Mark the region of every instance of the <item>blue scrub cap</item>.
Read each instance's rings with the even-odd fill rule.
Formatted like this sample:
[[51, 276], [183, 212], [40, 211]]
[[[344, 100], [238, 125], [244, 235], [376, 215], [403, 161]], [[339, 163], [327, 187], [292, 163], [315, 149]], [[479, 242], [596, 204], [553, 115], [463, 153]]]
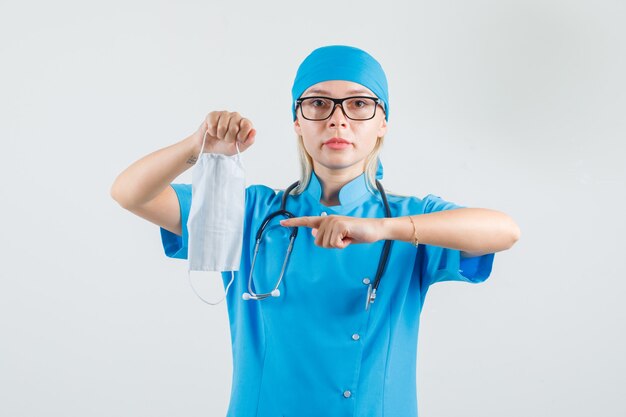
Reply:
[[307, 56], [298, 68], [292, 89], [292, 106], [293, 120], [296, 121], [296, 106], [295, 102], [307, 88], [322, 81], [337, 80], [342, 80], [356, 82], [368, 88], [384, 103], [385, 117], [387, 121], [389, 116], [388, 87], [386, 76], [379, 62], [366, 52], [355, 47], [340, 45], [331, 45], [316, 49]]

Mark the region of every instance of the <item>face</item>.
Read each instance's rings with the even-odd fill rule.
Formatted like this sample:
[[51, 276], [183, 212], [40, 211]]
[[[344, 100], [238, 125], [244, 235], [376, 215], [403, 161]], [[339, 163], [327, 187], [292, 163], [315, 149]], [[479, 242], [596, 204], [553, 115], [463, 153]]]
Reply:
[[[294, 127], [297, 134], [302, 136], [305, 149], [312, 158], [315, 171], [326, 170], [337, 172], [348, 172], [356, 176], [364, 171], [366, 158], [376, 146], [377, 138], [385, 135], [387, 127], [385, 116], [382, 106], [378, 106], [374, 118], [360, 121], [348, 119], [336, 104], [335, 109], [330, 118], [320, 121], [313, 121], [302, 118], [301, 108], [297, 108], [297, 118], [294, 123]], [[335, 80], [321, 82], [310, 87], [302, 94], [301, 98], [316, 96], [324, 96], [334, 98], [343, 98], [353, 96], [363, 96], [376, 97], [369, 89], [357, 83], [346, 81]]]

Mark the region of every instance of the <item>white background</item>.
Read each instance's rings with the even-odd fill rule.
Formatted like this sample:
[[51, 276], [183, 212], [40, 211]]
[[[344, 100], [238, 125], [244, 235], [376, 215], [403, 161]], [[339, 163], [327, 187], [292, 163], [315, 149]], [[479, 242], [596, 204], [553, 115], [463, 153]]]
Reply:
[[[290, 88], [298, 65], [313, 48], [329, 44], [349, 44], [368, 50], [385, 68], [390, 86], [390, 127], [382, 156], [387, 190], [423, 197], [430, 192], [461, 205], [502, 210], [519, 223], [523, 236], [511, 250], [496, 254], [492, 275], [484, 284], [440, 283], [430, 289], [421, 318], [418, 370], [419, 412], [424, 417], [626, 416], [626, 369], [624, 245], [626, 102], [626, 3], [620, 0], [542, 0], [369, 2], [361, 1], [272, 2], [76, 1], [1, 1], [0, 6], [0, 120], [2, 189], [0, 251], [0, 416], [224, 416], [230, 395], [232, 364], [225, 304], [212, 309], [197, 299], [187, 283], [186, 262], [165, 258], [157, 227], [120, 208], [108, 193], [114, 178], [137, 158], [188, 137], [211, 110], [237, 110], [255, 122], [257, 142], [244, 156], [248, 181], [283, 188], [298, 177], [298, 163], [290, 110]], [[188, 183], [190, 171], [178, 179]]]

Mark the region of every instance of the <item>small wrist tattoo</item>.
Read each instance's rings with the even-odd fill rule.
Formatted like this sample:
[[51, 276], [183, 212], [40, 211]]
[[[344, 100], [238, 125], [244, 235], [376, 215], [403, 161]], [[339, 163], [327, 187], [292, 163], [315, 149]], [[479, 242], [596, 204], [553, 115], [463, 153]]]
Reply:
[[198, 158], [195, 155], [190, 157], [189, 158], [186, 162], [187, 164], [194, 165], [196, 163]]

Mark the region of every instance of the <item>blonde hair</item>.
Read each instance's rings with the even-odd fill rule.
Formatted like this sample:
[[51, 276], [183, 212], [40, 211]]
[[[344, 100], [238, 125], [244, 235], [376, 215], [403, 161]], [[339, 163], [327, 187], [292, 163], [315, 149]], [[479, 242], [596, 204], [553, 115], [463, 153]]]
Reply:
[[[292, 193], [296, 195], [300, 194], [308, 187], [313, 170], [313, 162], [311, 157], [305, 149], [302, 136], [298, 134], [298, 147], [301, 166], [301, 175], [298, 187], [296, 187]], [[373, 150], [367, 157], [365, 161], [365, 166], [364, 170], [366, 178], [366, 183], [371, 192], [376, 189], [376, 174], [378, 166], [378, 157], [381, 151], [384, 139], [384, 136], [377, 138], [376, 144]]]

